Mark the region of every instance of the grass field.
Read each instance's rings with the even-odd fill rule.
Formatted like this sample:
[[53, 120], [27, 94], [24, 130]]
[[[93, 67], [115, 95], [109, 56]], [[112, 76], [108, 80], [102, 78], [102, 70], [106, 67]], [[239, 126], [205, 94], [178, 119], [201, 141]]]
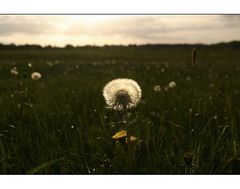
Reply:
[[[240, 133], [240, 48], [209, 46], [200, 46], [197, 51], [197, 61], [195, 66], [191, 64], [192, 46], [176, 46], [156, 47], [152, 46], [134, 47], [110, 47], [90, 47], [62, 49], [26, 49], [0, 50], [0, 174], [7, 174], [229, 174], [240, 173], [239, 145]], [[123, 113], [107, 109], [102, 93], [102, 90], [106, 83], [117, 78], [130, 78], [137, 81], [142, 90], [142, 98], [137, 107], [127, 112], [127, 122], [122, 122]], [[111, 138], [115, 133], [124, 128], [130, 128], [137, 140], [127, 144], [115, 141]], [[31, 80], [31, 73], [35, 71], [40, 72], [43, 77], [38, 80]], [[176, 81], [176, 87], [165, 89], [171, 81]], [[17, 68], [19, 75], [12, 75], [10, 71], [13, 67]], [[161, 91], [154, 91], [155, 85], [160, 85]], [[32, 63], [32, 68], [28, 67], [28, 63]]]

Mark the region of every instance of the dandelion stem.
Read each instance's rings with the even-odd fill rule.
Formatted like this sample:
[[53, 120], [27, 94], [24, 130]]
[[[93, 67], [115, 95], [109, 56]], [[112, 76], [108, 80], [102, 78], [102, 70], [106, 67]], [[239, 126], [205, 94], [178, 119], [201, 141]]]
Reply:
[[130, 139], [132, 132], [131, 127], [127, 124], [129, 123], [127, 111], [124, 111], [123, 120], [124, 118], [125, 127], [127, 131], [127, 163], [128, 169], [127, 169], [129, 173], [132, 173], [133, 171], [133, 151]]

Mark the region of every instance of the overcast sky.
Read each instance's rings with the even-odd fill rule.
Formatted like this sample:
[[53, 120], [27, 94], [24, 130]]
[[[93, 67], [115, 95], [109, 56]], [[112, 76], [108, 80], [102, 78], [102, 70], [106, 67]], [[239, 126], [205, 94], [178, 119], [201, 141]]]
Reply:
[[212, 43], [225, 42], [233, 40], [240, 40], [240, 16], [236, 15], [191, 16], [157, 16], [153, 15], [147, 16], [94, 15], [72, 15], [50, 16], [37, 16], [32, 15], [28, 16], [8, 16], [0, 15], [0, 43], [30, 44], [51, 45], [63, 46], [67, 44], [80, 45], [85, 45], [124, 44], [135, 44], [158, 43]]

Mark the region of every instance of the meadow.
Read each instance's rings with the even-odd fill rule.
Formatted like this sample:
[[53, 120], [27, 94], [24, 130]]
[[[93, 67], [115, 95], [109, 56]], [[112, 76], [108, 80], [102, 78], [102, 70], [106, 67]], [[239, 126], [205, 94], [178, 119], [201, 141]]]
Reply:
[[[0, 174], [7, 174], [236, 174], [240, 173], [239, 141], [240, 137], [240, 48], [226, 45], [196, 45], [197, 49], [196, 64], [192, 65], [192, 45], [153, 46], [134, 46], [119, 46], [64, 48], [26, 48], [0, 49]], [[127, 121], [123, 122], [122, 113], [107, 108], [102, 92], [104, 86], [110, 81], [117, 78], [129, 78], [135, 80], [142, 89], [142, 97], [137, 107], [127, 111]], [[137, 140], [129, 143], [113, 140], [112, 136], [125, 127], [130, 128]], [[37, 71], [43, 76], [37, 80], [31, 79], [31, 73]], [[9, 71], [15, 66], [19, 74], [15, 75]], [[172, 80], [177, 84], [174, 88], [167, 87]], [[156, 85], [160, 86], [160, 91], [153, 90]]]

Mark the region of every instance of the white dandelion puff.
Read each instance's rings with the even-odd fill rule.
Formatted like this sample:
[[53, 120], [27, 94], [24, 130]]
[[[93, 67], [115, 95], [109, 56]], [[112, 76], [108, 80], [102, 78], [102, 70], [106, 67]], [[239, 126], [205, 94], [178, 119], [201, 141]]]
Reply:
[[169, 84], [169, 88], [173, 88], [176, 87], [176, 83], [173, 81], [172, 80]]
[[154, 91], [157, 92], [161, 91], [161, 89], [160, 85], [156, 85], [155, 87], [154, 85]]
[[34, 72], [31, 74], [31, 78], [34, 80], [37, 80], [41, 78], [43, 76], [38, 72]]
[[108, 106], [108, 108], [115, 109], [113, 110], [123, 111], [127, 109], [130, 109], [137, 106], [141, 99], [141, 89], [137, 82], [131, 79], [115, 79], [106, 84], [103, 90], [103, 95]]
[[32, 68], [32, 64], [30, 63], [28, 63], [28, 67], [31, 68]]

